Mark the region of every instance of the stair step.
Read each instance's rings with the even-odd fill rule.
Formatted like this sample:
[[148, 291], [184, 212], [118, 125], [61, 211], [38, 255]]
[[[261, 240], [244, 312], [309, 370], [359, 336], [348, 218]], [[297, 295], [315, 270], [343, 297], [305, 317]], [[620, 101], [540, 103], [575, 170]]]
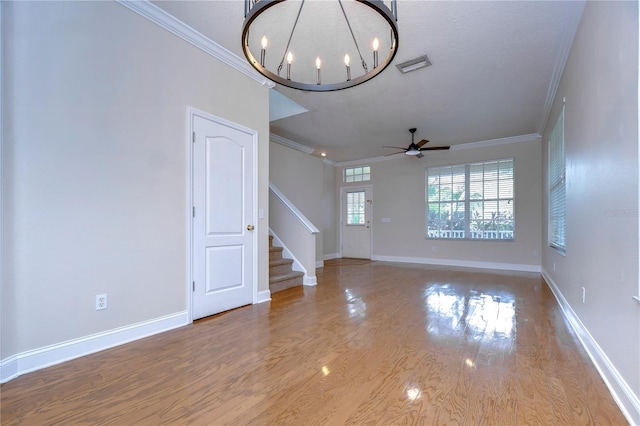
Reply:
[[276, 276], [286, 274], [291, 272], [292, 268], [293, 260], [291, 259], [282, 258], [277, 260], [271, 260], [269, 263], [269, 276]]
[[292, 271], [292, 272], [285, 274], [274, 276], [270, 276], [269, 281], [269, 288], [271, 293], [273, 293], [297, 286], [301, 286], [303, 284], [302, 279], [304, 273], [296, 271]]
[[282, 254], [283, 248], [281, 247], [270, 247], [269, 250], [269, 260], [270, 262], [276, 260], [282, 259]]

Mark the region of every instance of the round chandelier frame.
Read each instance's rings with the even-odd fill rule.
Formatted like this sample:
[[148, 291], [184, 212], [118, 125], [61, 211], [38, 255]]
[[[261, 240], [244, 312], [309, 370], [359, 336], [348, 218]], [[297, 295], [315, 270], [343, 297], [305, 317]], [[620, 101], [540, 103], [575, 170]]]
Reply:
[[[345, 61], [347, 72], [347, 77], [345, 81], [330, 83], [320, 83], [320, 60], [316, 59], [317, 73], [317, 79], [316, 84], [297, 81], [291, 79], [289, 73], [290, 61], [288, 65], [286, 78], [279, 75], [287, 50], [284, 53], [276, 74], [264, 66], [264, 46], [260, 58], [256, 58], [250, 49], [249, 36], [251, 26], [257, 18], [269, 9], [288, 0], [245, 0], [245, 17], [242, 29], [242, 47], [244, 55], [252, 66], [261, 74], [270, 80], [282, 85], [299, 90], [321, 92], [341, 90], [359, 85], [373, 78], [385, 70], [395, 57], [398, 47], [398, 33], [396, 0], [391, 0], [391, 9], [381, 0], [355, 0], [356, 3], [369, 7], [383, 18], [389, 26], [391, 41], [387, 56], [378, 63], [378, 54], [377, 47], [374, 47], [374, 61], [371, 70], [363, 58], [354, 35], [353, 30], [342, 5], [342, 0], [336, 0], [339, 4], [359, 55], [365, 73], [351, 80], [350, 59], [346, 54]], [[288, 48], [298, 22], [297, 17], [289, 36]], [[299, 16], [306, 0], [298, 0], [300, 4]], [[375, 39], [374, 45], [379, 41]]]

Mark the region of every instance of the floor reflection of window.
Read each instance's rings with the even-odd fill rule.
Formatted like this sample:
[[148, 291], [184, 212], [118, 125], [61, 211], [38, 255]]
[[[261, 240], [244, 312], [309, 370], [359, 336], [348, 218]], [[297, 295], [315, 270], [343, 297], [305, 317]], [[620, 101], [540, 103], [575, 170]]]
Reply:
[[356, 297], [353, 292], [349, 289], [345, 289], [345, 294], [347, 302], [347, 306], [348, 312], [350, 317], [364, 318], [366, 314], [366, 303], [360, 297]]
[[427, 311], [426, 322], [426, 328], [429, 335], [440, 337], [460, 338], [464, 337], [481, 344], [488, 343], [497, 349], [509, 349], [512, 345], [515, 334], [515, 300], [512, 294], [504, 292], [480, 292], [456, 287], [449, 284], [436, 284], [429, 287], [425, 292], [425, 303]]

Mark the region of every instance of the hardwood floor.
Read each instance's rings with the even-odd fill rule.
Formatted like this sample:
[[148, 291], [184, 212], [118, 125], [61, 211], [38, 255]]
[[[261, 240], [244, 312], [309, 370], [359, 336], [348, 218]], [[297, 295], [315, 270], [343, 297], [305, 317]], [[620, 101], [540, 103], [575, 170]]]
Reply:
[[627, 423], [598, 374], [564, 320], [549, 289], [537, 274], [521, 274], [473, 272], [416, 265], [405, 265], [345, 259], [328, 262], [318, 273], [318, 287], [294, 288], [274, 294], [272, 302], [241, 308], [171, 331], [16, 378], [1, 387], [1, 425], [86, 424], [136, 425], [177, 424], [286, 424], [297, 425], [386, 424], [619, 425]]

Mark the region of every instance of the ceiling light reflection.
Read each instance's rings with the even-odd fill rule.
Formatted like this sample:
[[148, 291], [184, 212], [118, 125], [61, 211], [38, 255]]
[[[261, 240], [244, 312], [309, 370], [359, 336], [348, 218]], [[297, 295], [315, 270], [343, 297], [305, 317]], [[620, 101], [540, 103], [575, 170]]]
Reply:
[[322, 374], [323, 372], [324, 376], [328, 376], [330, 373], [330, 371], [328, 367], [327, 366], [323, 366], [322, 369]]
[[419, 398], [421, 394], [421, 390], [420, 389], [416, 387], [411, 387], [413, 388], [410, 388], [406, 391], [407, 395], [407, 396], [410, 400], [414, 401], [418, 398]]

